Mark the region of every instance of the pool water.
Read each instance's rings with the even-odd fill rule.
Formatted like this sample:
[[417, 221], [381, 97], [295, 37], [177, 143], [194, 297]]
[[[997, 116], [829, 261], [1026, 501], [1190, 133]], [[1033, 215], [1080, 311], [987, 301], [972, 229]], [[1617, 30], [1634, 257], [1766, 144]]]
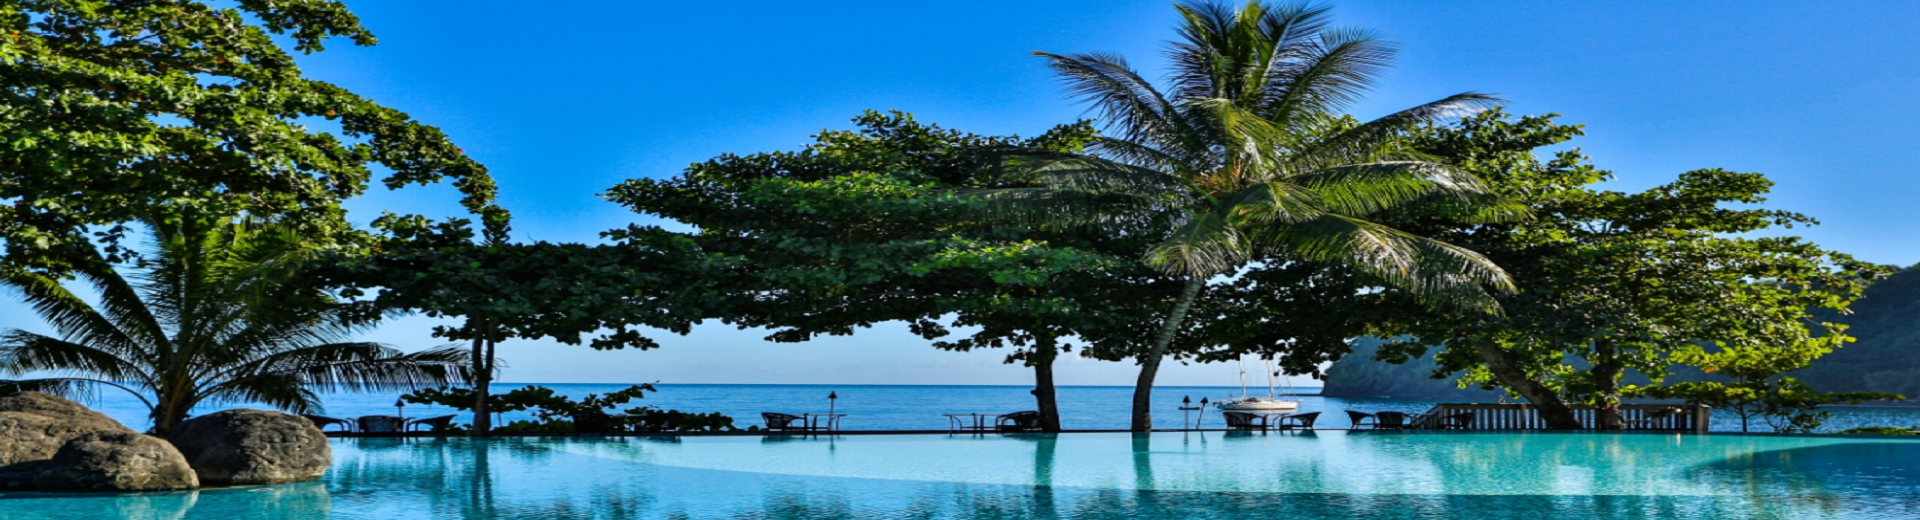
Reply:
[[1920, 515], [1920, 441], [1908, 439], [1664, 434], [1361, 432], [1233, 434], [1173, 432], [1140, 436], [1117, 434], [783, 437], [701, 437], [642, 439], [335, 439], [335, 464], [324, 480], [301, 484], [164, 493], [68, 496], [25, 493], [0, 494], [0, 519], [146, 518], [664, 518], [846, 519], [864, 518], [1471, 518], [1476, 520], [1566, 518], [1913, 518]]

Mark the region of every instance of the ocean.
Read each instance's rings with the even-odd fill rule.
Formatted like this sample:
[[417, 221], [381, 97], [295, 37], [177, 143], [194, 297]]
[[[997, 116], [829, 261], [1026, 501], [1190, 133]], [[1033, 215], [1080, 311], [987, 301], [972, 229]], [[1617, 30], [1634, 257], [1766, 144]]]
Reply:
[[[1000, 414], [1036, 408], [1028, 386], [658, 384], [658, 390], [621, 408], [649, 405], [686, 412], [719, 412], [735, 418], [737, 426], [761, 425], [760, 412], [811, 413], [837, 412], [847, 414], [841, 427], [851, 430], [935, 430], [948, 428], [947, 413]], [[1121, 386], [1062, 386], [1057, 393], [1063, 428], [1071, 429], [1127, 429], [1132, 388]], [[459, 413], [451, 408], [410, 404], [396, 409], [397, 393], [342, 393], [323, 395], [324, 415], [341, 418], [397, 414], [415, 418]], [[1213, 400], [1238, 395], [1239, 387], [1203, 387], [1169, 386], [1154, 389], [1155, 428], [1180, 428], [1183, 420], [1198, 420], [1202, 428], [1222, 427], [1219, 412], [1210, 410], [1202, 419], [1178, 410], [1184, 397], [1197, 404], [1203, 397]], [[1301, 412], [1326, 411], [1316, 426], [1323, 428], [1346, 428], [1350, 424], [1341, 410], [1423, 412], [1439, 401], [1418, 399], [1358, 399], [1297, 395]], [[1834, 409], [1825, 431], [1864, 426], [1920, 426], [1920, 407], [1848, 407]], [[82, 401], [132, 428], [144, 430], [151, 426], [141, 401], [116, 389], [101, 389], [99, 395]], [[495, 394], [530, 385], [546, 386], [572, 398], [624, 389], [631, 384], [531, 383], [495, 383]], [[1738, 419], [1729, 412], [1714, 413], [1712, 428], [1717, 431], [1739, 431]], [[195, 414], [230, 408], [265, 406], [237, 403], [197, 408]], [[506, 421], [533, 418], [529, 412], [505, 413]], [[1295, 388], [1298, 393], [1318, 393], [1318, 387]], [[1754, 431], [1771, 431], [1756, 419]], [[839, 396], [829, 404], [829, 393]], [[464, 414], [457, 422], [471, 421]]]

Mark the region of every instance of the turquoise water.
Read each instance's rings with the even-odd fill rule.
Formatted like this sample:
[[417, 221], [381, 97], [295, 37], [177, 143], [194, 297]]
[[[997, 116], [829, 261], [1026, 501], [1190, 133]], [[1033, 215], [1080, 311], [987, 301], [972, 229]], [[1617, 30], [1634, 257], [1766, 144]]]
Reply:
[[[842, 426], [857, 430], [945, 429], [948, 423], [941, 413], [1004, 413], [1035, 408], [1029, 387], [1009, 386], [853, 385], [695, 385], [661, 384], [658, 391], [632, 403], [697, 412], [721, 412], [737, 418], [742, 426], [759, 424], [759, 412], [827, 412], [829, 391], [839, 395], [834, 411], [849, 414]], [[1071, 429], [1127, 429], [1132, 388], [1111, 386], [1061, 386], [1058, 399], [1064, 427]], [[1339, 410], [1424, 412], [1437, 401], [1412, 399], [1350, 399], [1300, 396], [1301, 412], [1326, 411], [1317, 425], [1322, 428], [1347, 428], [1347, 419]], [[1826, 431], [1862, 426], [1920, 426], [1920, 407], [1836, 408]], [[1182, 422], [1181, 399], [1222, 398], [1239, 393], [1236, 387], [1156, 387], [1154, 397], [1155, 426], [1176, 429]], [[327, 415], [346, 417], [395, 413], [396, 394], [323, 394]], [[104, 391], [90, 405], [134, 428], [147, 428], [146, 410], [137, 399], [116, 391]], [[545, 384], [560, 394], [575, 397], [624, 389], [627, 384]], [[456, 414], [455, 409], [411, 404], [399, 411], [410, 417]], [[1739, 431], [1738, 419], [1729, 413], [1715, 413], [1711, 424], [1715, 431]], [[1201, 425], [1214, 428], [1222, 426], [1220, 414], [1213, 410]], [[496, 393], [520, 387], [526, 383], [497, 383]], [[245, 405], [225, 404], [195, 410], [199, 413]], [[507, 420], [530, 418], [529, 412], [508, 414]], [[1772, 431], [1756, 420], [1755, 431]], [[1307, 392], [1317, 392], [1318, 388], [1302, 388]]]
[[1912, 518], [1920, 511], [1920, 441], [1905, 439], [1662, 434], [1321, 432], [1314, 434], [1081, 434], [998, 436], [693, 437], [677, 439], [341, 439], [334, 442], [336, 463], [323, 482], [154, 494], [71, 496], [0, 494], [0, 518], [41, 520], [93, 518], [659, 518], [663, 519], [962, 518], [1469, 518], [1473, 519]]

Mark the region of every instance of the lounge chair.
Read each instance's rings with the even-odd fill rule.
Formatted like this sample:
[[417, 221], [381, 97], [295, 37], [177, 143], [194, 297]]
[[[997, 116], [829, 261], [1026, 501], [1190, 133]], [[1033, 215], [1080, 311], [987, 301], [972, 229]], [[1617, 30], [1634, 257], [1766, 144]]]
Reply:
[[805, 424], [795, 425], [795, 421], [802, 421], [804, 417], [797, 415], [773, 412], [763, 412], [762, 415], [766, 425], [766, 429], [770, 431], [805, 431], [811, 429]]
[[1241, 412], [1228, 411], [1223, 413], [1228, 429], [1249, 431], [1254, 430], [1264, 430], [1269, 427], [1267, 416]]
[[424, 426], [428, 427], [430, 431], [443, 431], [449, 429], [452, 421], [457, 416], [453, 415], [440, 416], [414, 419], [407, 421], [407, 429], [410, 431], [415, 430], [420, 426]]
[[1314, 424], [1321, 412], [1311, 412], [1307, 413], [1292, 414], [1280, 417], [1278, 421], [1273, 427], [1279, 430], [1290, 430], [1296, 428], [1307, 430], [1312, 430]]
[[1039, 427], [1038, 421], [1040, 417], [1038, 411], [1022, 411], [996, 416], [996, 429], [1003, 432], [1019, 432], [1033, 430]]
[[1350, 410], [1344, 411], [1349, 417], [1352, 424], [1352, 429], [1359, 429], [1365, 426], [1373, 426], [1377, 427], [1377, 418], [1374, 414]]
[[404, 418], [396, 416], [375, 415], [373, 416], [363, 416], [356, 419], [358, 430], [364, 433], [402, 433], [405, 422]]
[[353, 431], [353, 422], [348, 420], [328, 417], [315, 415], [300, 415], [307, 419], [320, 429], [324, 431], [329, 426], [340, 426], [342, 431]]
[[1401, 412], [1387, 411], [1374, 413], [1377, 422], [1373, 425], [1375, 429], [1404, 429], [1409, 427], [1408, 420], [1409, 414]]

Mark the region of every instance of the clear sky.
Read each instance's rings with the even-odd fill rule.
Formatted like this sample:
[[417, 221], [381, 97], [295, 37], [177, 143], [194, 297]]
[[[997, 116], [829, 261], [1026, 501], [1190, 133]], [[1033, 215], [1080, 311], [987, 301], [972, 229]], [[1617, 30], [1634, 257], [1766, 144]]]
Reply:
[[[347, 0], [382, 43], [365, 49], [338, 40], [329, 51], [301, 59], [309, 76], [338, 84], [442, 128], [494, 173], [520, 239], [594, 242], [598, 232], [645, 220], [597, 197], [625, 178], [666, 177], [717, 154], [796, 149], [823, 128], [844, 128], [861, 109], [900, 109], [945, 126], [978, 133], [1030, 135], [1087, 114], [1066, 98], [1032, 51], [1121, 53], [1153, 78], [1159, 76], [1161, 42], [1171, 37], [1175, 14], [1165, 1], [754, 2]], [[1796, 232], [1869, 261], [1905, 265], [1920, 262], [1920, 203], [1920, 136], [1920, 2], [1600, 2], [1348, 0], [1334, 3], [1337, 22], [1383, 30], [1405, 46], [1397, 66], [1353, 113], [1368, 118], [1467, 89], [1501, 94], [1516, 114], [1560, 113], [1564, 122], [1585, 124], [1589, 135], [1573, 143], [1618, 175], [1611, 189], [1639, 190], [1699, 167], [1764, 172], [1778, 183], [1770, 206], [1812, 214], [1825, 224]], [[1003, 352], [948, 353], [893, 325], [803, 344], [764, 344], [759, 333], [709, 323], [687, 337], [663, 336], [661, 350], [605, 352], [544, 342], [503, 343], [505, 380], [553, 382], [1026, 384], [1030, 371], [1000, 362]], [[355, 220], [370, 221], [382, 210], [442, 216], [458, 214], [450, 187], [376, 193], [351, 205]], [[1061, 384], [1131, 384], [1133, 365], [1071, 359], [1060, 368]], [[408, 318], [370, 336], [411, 350], [433, 344], [426, 318]], [[1163, 385], [1228, 384], [1230, 367], [1172, 367], [1162, 374]], [[11, 298], [0, 306], [5, 325], [46, 330]]]

